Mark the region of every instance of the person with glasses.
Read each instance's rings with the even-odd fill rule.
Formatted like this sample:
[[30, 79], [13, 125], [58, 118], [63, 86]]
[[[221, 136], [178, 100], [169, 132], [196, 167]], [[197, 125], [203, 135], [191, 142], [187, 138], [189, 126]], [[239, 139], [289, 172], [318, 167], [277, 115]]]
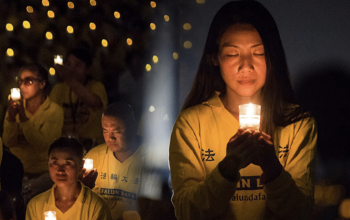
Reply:
[[23, 165], [25, 178], [29, 180], [39, 179], [31, 184], [33, 195], [37, 193], [34, 189], [36, 186], [39, 191], [44, 190], [41, 186], [47, 181], [42, 181], [41, 176], [48, 176], [47, 157], [46, 153], [51, 143], [61, 136], [63, 121], [63, 109], [55, 103], [51, 101], [47, 94], [49, 84], [48, 77], [48, 72], [45, 68], [38, 64], [33, 64], [19, 68], [18, 83], [21, 92], [21, 99], [16, 101], [9, 99], [7, 111], [5, 116], [3, 134], [3, 142], [5, 146], [9, 148], [14, 155], [19, 158]]

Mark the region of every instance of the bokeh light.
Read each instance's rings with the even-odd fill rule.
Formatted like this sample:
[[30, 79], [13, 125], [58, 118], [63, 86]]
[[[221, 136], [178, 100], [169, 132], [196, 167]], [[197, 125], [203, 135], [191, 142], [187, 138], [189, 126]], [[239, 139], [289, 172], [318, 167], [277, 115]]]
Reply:
[[70, 9], [74, 9], [74, 3], [70, 1], [70, 2], [67, 3], [68, 8]]
[[154, 23], [150, 23], [150, 27], [153, 31], [154, 30], [156, 29], [156, 25]]
[[97, 2], [96, 4], [96, 0], [90, 0], [90, 5], [92, 6], [96, 6]]
[[31, 26], [29, 21], [25, 20], [25, 22], [24, 20], [22, 24], [25, 29], [30, 29]]
[[183, 45], [185, 49], [189, 49], [192, 48], [192, 44], [191, 41], [185, 41]]
[[117, 19], [119, 19], [121, 15], [120, 16], [120, 12], [116, 11], [114, 13], [114, 17]]
[[155, 108], [152, 104], [149, 108], [149, 112], [154, 112], [155, 110]]
[[13, 25], [11, 23], [7, 23], [6, 26], [6, 30], [9, 31], [13, 31], [14, 29]]
[[67, 31], [69, 34], [73, 34], [74, 32], [74, 28], [73, 27], [69, 25], [68, 27], [67, 25]]
[[14, 56], [14, 52], [12, 48], [8, 48], [6, 52], [6, 55], [9, 57], [13, 57]]
[[204, 4], [205, 2], [205, 0], [197, 0], [195, 1], [199, 4]]
[[108, 47], [108, 41], [106, 39], [102, 39], [101, 43], [103, 47]]
[[164, 15], [164, 19], [167, 23], [170, 19], [169, 15]]
[[151, 71], [151, 65], [150, 64], [146, 64], [145, 68], [147, 72]]
[[156, 6], [156, 2], [155, 1], [151, 1], [150, 4], [152, 8], [155, 8]]
[[152, 57], [153, 63], [158, 63], [159, 59], [158, 60], [158, 56], [155, 55]]
[[340, 216], [346, 219], [350, 219], [350, 199], [344, 199], [341, 203], [339, 207], [339, 212]]
[[177, 52], [174, 52], [173, 55], [173, 59], [176, 60], [180, 57], [179, 56]]
[[54, 18], [55, 17], [55, 13], [51, 10], [50, 9], [47, 13], [48, 17], [50, 18]]
[[50, 67], [49, 72], [50, 75], [54, 76], [56, 72], [54, 68], [52, 67]]
[[192, 27], [190, 23], [186, 23], [183, 25], [183, 29], [186, 30], [190, 30]]
[[42, 5], [46, 7], [48, 7], [50, 5], [48, 0], [42, 0]]
[[34, 11], [32, 6], [28, 6], [27, 5], [26, 10], [28, 13], [33, 13], [33, 11]]
[[127, 38], [127, 40], [126, 41], [129, 46], [130, 46], [134, 43], [133, 42], [131, 38]]
[[52, 40], [53, 38], [53, 34], [49, 31], [47, 32], [46, 32], [45, 36], [47, 40]]
[[90, 22], [89, 26], [91, 30], [95, 30], [96, 28], [96, 24], [92, 22]]

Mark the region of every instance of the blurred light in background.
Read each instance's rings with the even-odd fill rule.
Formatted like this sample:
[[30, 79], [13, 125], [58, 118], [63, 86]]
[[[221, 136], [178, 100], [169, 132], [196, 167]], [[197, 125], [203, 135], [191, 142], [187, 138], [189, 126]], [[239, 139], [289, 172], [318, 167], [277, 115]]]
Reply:
[[205, 2], [205, 0], [197, 0], [195, 1], [199, 4], [204, 4]]
[[25, 22], [24, 20], [22, 24], [25, 29], [30, 29], [31, 26], [29, 21], [25, 20]]
[[70, 1], [70, 2], [67, 3], [68, 8], [70, 9], [74, 9], [74, 3]]
[[48, 7], [50, 5], [48, 0], [43, 0], [42, 3], [43, 6]]
[[8, 48], [6, 52], [6, 55], [9, 57], [13, 57], [14, 56], [14, 52], [12, 48]]
[[46, 32], [45, 36], [47, 40], [52, 40], [53, 38], [53, 34], [49, 31], [47, 32]]
[[331, 206], [338, 205], [343, 198], [345, 190], [344, 186], [340, 185], [315, 185], [315, 192], [314, 196], [315, 200], [315, 204], [319, 206]]
[[156, 25], [154, 23], [150, 23], [150, 27], [153, 31], [154, 30], [156, 29]]
[[96, 4], [97, 4], [95, 0], [90, 0], [90, 5], [92, 6], [96, 6]]
[[133, 42], [131, 38], [127, 38], [127, 40], [126, 41], [129, 46], [130, 46], [134, 43]]
[[154, 63], [158, 63], [158, 58], [155, 54], [152, 58], [153, 62]]
[[108, 41], [106, 39], [102, 39], [101, 43], [103, 47], [108, 47]]
[[74, 33], [74, 28], [72, 26], [68, 25], [67, 28], [67, 33], [72, 34]]
[[164, 19], [167, 23], [170, 19], [171, 18], [167, 15], [164, 15]]
[[114, 17], [117, 19], [119, 19], [121, 15], [120, 16], [120, 12], [116, 11], [114, 13]]
[[6, 30], [11, 32], [12, 30], [13, 32], [13, 28], [14, 29], [12, 24], [11, 23], [7, 23], [6, 26]]
[[54, 76], [55, 74], [55, 69], [52, 67], [50, 67], [49, 72], [50, 75]]
[[55, 17], [55, 13], [51, 10], [50, 9], [47, 13], [48, 17], [50, 18], [54, 18]]
[[186, 30], [190, 30], [192, 27], [190, 23], [186, 23], [183, 25], [183, 29]]
[[192, 48], [192, 44], [191, 41], [185, 41], [183, 45], [185, 49], [189, 49]]
[[91, 30], [95, 30], [96, 28], [96, 24], [92, 22], [90, 22], [89, 26]]
[[149, 108], [149, 112], [154, 112], [155, 110], [155, 108], [152, 104]]
[[152, 1], [151, 0], [150, 4], [152, 8], [155, 8], [156, 6], [156, 2]]
[[151, 71], [151, 65], [150, 64], [146, 64], [145, 68], [147, 72]]
[[33, 11], [34, 11], [32, 6], [28, 6], [27, 5], [26, 10], [28, 13], [33, 13]]
[[176, 52], [174, 52], [173, 55], [174, 60], [177, 60], [179, 57], [178, 53]]

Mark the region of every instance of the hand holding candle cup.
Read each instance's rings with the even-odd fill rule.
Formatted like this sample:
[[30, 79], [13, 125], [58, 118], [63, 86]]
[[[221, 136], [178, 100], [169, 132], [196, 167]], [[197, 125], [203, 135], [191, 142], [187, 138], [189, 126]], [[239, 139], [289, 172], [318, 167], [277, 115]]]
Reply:
[[63, 63], [63, 56], [61, 55], [54, 55], [54, 64], [57, 64], [62, 65]]
[[256, 131], [259, 131], [260, 124], [260, 120], [261, 106], [250, 103], [249, 104], [239, 105], [239, 122], [240, 128], [244, 129], [248, 129]]
[[12, 88], [11, 91], [11, 97], [13, 101], [18, 101], [21, 97], [20, 89], [18, 88]]

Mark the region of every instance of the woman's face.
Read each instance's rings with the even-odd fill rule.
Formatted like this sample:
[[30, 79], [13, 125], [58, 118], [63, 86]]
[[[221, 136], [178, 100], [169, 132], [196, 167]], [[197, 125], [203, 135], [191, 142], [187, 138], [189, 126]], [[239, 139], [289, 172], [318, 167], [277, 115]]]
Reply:
[[214, 64], [220, 66], [221, 75], [226, 85], [226, 92], [235, 96], [246, 97], [260, 97], [262, 87], [264, 86], [266, 78], [266, 63], [263, 43], [258, 32], [252, 25], [246, 24], [237, 24], [230, 27], [222, 36], [219, 41], [219, 48], [217, 60], [214, 59]]
[[43, 94], [44, 93], [45, 81], [43, 81], [37, 76], [36, 72], [34, 72], [27, 70], [25, 70], [20, 73], [18, 82], [20, 83], [20, 87], [21, 93], [24, 99], [29, 100], [39, 96]]
[[48, 165], [49, 167], [49, 173], [52, 180], [58, 187], [68, 187], [76, 184], [78, 180], [78, 176], [82, 169], [83, 164], [75, 154], [69, 149], [64, 148], [62, 149], [54, 149], [50, 152]]

